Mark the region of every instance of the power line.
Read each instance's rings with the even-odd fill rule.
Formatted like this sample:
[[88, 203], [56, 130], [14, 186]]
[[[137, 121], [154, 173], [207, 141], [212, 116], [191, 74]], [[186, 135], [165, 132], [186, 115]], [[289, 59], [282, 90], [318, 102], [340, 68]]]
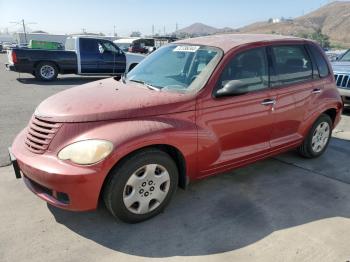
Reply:
[[37, 24], [34, 22], [25, 23], [24, 19], [20, 20], [22, 21], [16, 22], [9, 22], [14, 24], [17, 25], [21, 25], [22, 27], [25, 39], [25, 43], [28, 43], [27, 38], [26, 26], [30, 24]]

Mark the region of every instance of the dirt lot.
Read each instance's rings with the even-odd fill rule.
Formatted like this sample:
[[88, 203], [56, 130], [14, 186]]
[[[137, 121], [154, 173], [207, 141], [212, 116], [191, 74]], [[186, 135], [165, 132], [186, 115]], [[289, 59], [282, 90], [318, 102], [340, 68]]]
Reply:
[[[68, 212], [49, 206], [35, 196], [24, 186], [23, 181], [16, 179], [10, 166], [0, 167], [0, 261], [141, 261], [146, 260], [171, 261], [350, 261], [350, 166], [349, 162], [350, 150], [350, 111], [346, 111], [327, 152], [321, 158], [314, 160], [301, 159], [293, 152], [263, 161], [235, 171], [191, 184], [187, 191], [179, 190], [167, 210], [159, 216], [149, 221], [134, 225], [124, 224], [113, 219], [102, 205], [97, 211], [80, 213]], [[17, 132], [26, 125], [35, 108], [41, 100], [57, 92], [96, 79], [68, 76], [48, 84], [39, 83], [29, 75], [20, 75], [6, 71], [0, 66], [0, 165], [4, 166], [8, 164], [7, 149]], [[0, 65], [5, 62], [5, 56], [0, 54]]]

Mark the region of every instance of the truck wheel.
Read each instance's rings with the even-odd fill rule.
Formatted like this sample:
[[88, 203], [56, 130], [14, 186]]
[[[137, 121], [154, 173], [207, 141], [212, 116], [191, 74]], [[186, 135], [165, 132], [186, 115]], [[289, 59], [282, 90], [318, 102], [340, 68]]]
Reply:
[[298, 149], [298, 153], [302, 156], [306, 158], [315, 158], [321, 156], [325, 151], [329, 143], [331, 137], [332, 131], [332, 121], [330, 117], [326, 114], [322, 114], [316, 121], [313, 125], [309, 132], [309, 133], [305, 139], [302, 144]]
[[139, 152], [128, 158], [115, 168], [111, 172], [103, 193], [103, 198], [107, 208], [114, 216], [127, 223], [135, 223], [143, 221], [153, 217], [163, 211], [170, 201], [176, 190], [178, 182], [178, 170], [176, 165], [172, 158], [165, 152], [155, 149], [147, 149]]
[[57, 78], [58, 73], [58, 69], [56, 65], [50, 62], [40, 62], [36, 67], [35, 74], [36, 78], [45, 81], [51, 81]]

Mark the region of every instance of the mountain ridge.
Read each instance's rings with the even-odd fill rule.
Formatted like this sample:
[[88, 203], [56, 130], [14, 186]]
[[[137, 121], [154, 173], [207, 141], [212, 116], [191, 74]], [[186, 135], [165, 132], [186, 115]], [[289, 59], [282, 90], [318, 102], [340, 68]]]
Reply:
[[350, 1], [335, 1], [302, 16], [291, 19], [281, 19], [280, 21], [274, 22], [272, 18], [267, 21], [256, 22], [240, 28], [235, 29], [227, 27], [223, 28], [217, 28], [201, 23], [195, 23], [189, 26], [176, 31], [175, 34], [180, 35], [194, 36], [209, 35], [223, 33], [254, 33], [277, 34], [298, 36], [311, 34], [316, 32], [320, 32], [328, 36], [333, 44], [338, 44], [350, 47]]

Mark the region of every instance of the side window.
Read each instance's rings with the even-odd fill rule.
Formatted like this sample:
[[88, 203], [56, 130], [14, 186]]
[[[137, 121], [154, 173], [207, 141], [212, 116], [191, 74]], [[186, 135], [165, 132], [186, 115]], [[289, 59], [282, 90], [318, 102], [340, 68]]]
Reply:
[[308, 47], [317, 65], [317, 66], [319, 72], [319, 76], [322, 78], [326, 77], [329, 75], [329, 71], [328, 64], [324, 57], [320, 52], [317, 47], [311, 44], [309, 44]]
[[280, 85], [291, 84], [305, 81], [313, 78], [313, 73], [311, 60], [306, 51], [305, 47], [302, 45], [295, 45], [293, 46], [273, 46], [271, 47], [274, 58], [274, 63], [275, 71], [278, 81], [275, 85]]
[[101, 44], [104, 51], [108, 51], [113, 53], [117, 53], [119, 52], [118, 47], [114, 46], [112, 43], [105, 41], [104, 41], [99, 44]]
[[268, 64], [267, 62], [265, 48], [258, 48], [243, 52], [235, 56], [226, 67], [223, 72], [221, 76], [218, 88], [219, 89], [225, 86], [229, 82], [233, 80], [237, 80], [242, 82], [244, 89], [248, 92], [264, 89], [268, 87]]
[[94, 39], [81, 38], [80, 41], [80, 51], [86, 53], [99, 53], [99, 49], [98, 42]]

